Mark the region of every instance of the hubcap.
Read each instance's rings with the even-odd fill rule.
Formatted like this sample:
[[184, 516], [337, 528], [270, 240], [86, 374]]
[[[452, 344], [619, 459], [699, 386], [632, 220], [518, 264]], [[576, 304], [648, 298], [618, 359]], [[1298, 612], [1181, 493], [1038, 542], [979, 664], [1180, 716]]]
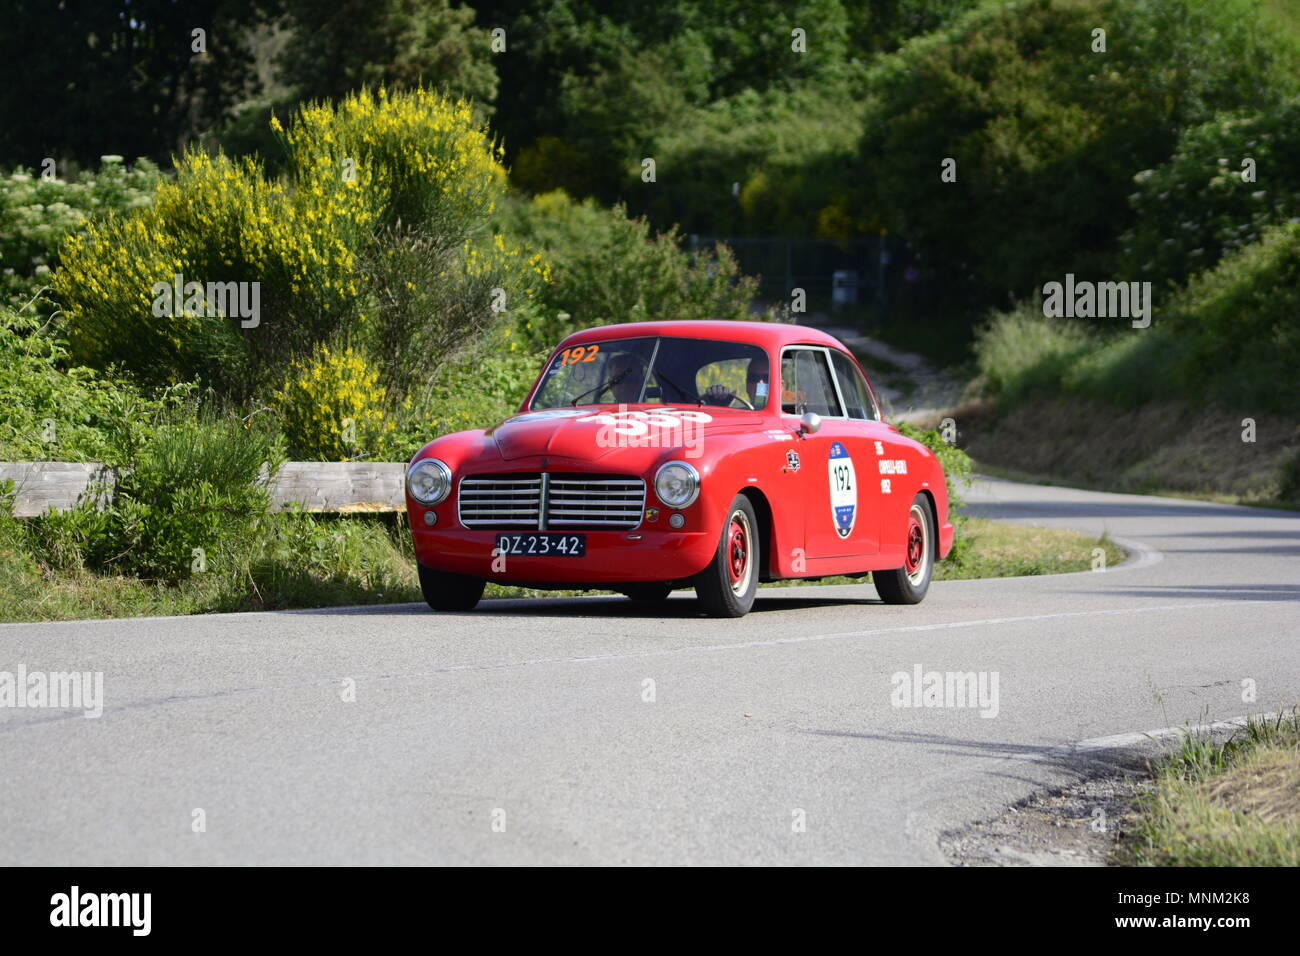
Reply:
[[907, 547], [905, 563], [905, 571], [909, 580], [915, 587], [923, 583], [927, 574], [928, 551], [929, 547], [928, 534], [928, 524], [920, 505], [914, 504], [909, 514], [907, 537]]
[[740, 596], [747, 590], [751, 574], [751, 531], [748, 518], [743, 511], [736, 510], [729, 520], [726, 544], [726, 563], [732, 591]]

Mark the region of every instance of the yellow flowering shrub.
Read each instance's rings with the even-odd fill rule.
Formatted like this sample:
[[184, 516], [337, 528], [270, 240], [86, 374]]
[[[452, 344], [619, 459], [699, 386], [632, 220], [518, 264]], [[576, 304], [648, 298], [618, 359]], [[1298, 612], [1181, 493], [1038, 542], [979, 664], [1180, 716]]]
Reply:
[[[506, 184], [500, 149], [466, 103], [425, 89], [393, 93], [382, 90], [356, 93], [336, 105], [307, 105], [284, 127], [272, 120], [288, 151], [287, 179], [270, 180], [257, 163], [189, 151], [178, 161], [175, 180], [161, 183], [150, 207], [98, 222], [68, 242], [52, 285], [64, 312], [71, 352], [77, 362], [102, 369], [114, 364], [154, 384], [199, 379], [228, 393], [245, 394], [280, 382], [286, 364], [312, 355], [313, 347], [344, 334], [383, 363], [388, 384], [402, 378], [386, 369], [397, 350], [371, 347], [367, 331], [394, 301], [391, 275], [375, 285], [386, 250], [415, 234], [436, 267], [438, 301], [393, 318], [400, 327], [432, 319], [442, 332], [416, 338], [456, 349], [498, 318], [492, 307], [492, 289], [505, 288], [510, 297], [541, 276], [519, 251], [492, 242], [487, 220]], [[259, 315], [256, 325], [203, 309], [155, 316], [153, 287], [180, 275], [184, 283], [259, 283]], [[437, 364], [442, 353], [424, 354], [423, 359]]]
[[505, 148], [493, 142], [485, 124], [475, 122], [472, 103], [421, 88], [397, 93], [381, 88], [375, 93], [365, 89], [336, 104], [311, 104], [301, 108], [288, 129], [282, 132], [294, 177], [300, 182], [365, 169], [376, 192], [381, 226], [403, 225], [450, 238], [479, 231], [507, 185], [506, 171], [500, 162]]
[[386, 413], [386, 394], [379, 380], [379, 374], [361, 353], [348, 346], [333, 349], [321, 343], [307, 360], [293, 362], [289, 379], [273, 393], [272, 402], [278, 412], [290, 455], [303, 460], [339, 460], [381, 457], [397, 427]]
[[[69, 240], [52, 284], [67, 317], [69, 342], [75, 361], [95, 367], [122, 366], [148, 382], [201, 379], [220, 386], [237, 386], [245, 377], [244, 363], [250, 355], [261, 367], [301, 352], [328, 336], [357, 309], [356, 251], [374, 222], [373, 193], [324, 181], [302, 182], [294, 188], [264, 179], [256, 164], [192, 151], [179, 160], [175, 182], [160, 183], [153, 205], [127, 216], [108, 218]], [[155, 283], [172, 284], [178, 275], [183, 283], [258, 283], [258, 316], [244, 329], [240, 317], [220, 316], [209, 308], [176, 308], [155, 316]]]

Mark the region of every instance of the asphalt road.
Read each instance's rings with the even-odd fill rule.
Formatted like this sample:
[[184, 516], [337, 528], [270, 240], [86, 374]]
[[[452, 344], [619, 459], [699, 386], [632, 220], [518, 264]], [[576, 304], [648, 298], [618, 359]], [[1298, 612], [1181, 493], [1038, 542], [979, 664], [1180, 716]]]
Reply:
[[[414, 606], [0, 626], [0, 670], [103, 671], [105, 706], [98, 720], [73, 711], [0, 708], [0, 864], [555, 863], [938, 864], [940, 832], [993, 814], [1040, 786], [1075, 780], [1096, 758], [1065, 747], [1080, 740], [1288, 707], [1300, 699], [1300, 514], [986, 481], [968, 496], [983, 515], [1111, 534], [1134, 550], [1129, 563], [1097, 573], [935, 584], [920, 607], [885, 607], [866, 586], [765, 589], [747, 618], [724, 622], [697, 617], [688, 592], [680, 592], [660, 611], [640, 611], [621, 597], [486, 602], [474, 613], [442, 616]], [[893, 674], [973, 672], [997, 679], [997, 706], [896, 706]], [[1243, 681], [1254, 681], [1254, 700], [1243, 700]]]

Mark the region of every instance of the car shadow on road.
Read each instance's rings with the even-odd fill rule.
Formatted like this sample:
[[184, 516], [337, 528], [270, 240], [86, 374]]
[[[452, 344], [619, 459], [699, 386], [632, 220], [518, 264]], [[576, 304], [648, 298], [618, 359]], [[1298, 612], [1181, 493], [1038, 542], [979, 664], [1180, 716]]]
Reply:
[[1134, 597], [1164, 597], [1201, 598], [1214, 600], [1263, 601], [1300, 601], [1300, 585], [1280, 584], [1217, 584], [1213, 585], [1156, 585], [1109, 589], [1095, 593]]
[[1011, 499], [1006, 501], [970, 502], [964, 506], [964, 513], [974, 516], [1001, 519], [1060, 518], [1108, 518], [1175, 517], [1187, 518], [1226, 517], [1241, 519], [1253, 517], [1274, 518], [1283, 516], [1300, 519], [1295, 512], [1235, 505], [1218, 505], [1195, 501], [1182, 505], [1161, 502], [1157, 500], [1130, 503], [1105, 500], [1071, 501], [1047, 501]]
[[[433, 612], [423, 603], [384, 604], [337, 607], [285, 609], [274, 613], [307, 615], [316, 614], [365, 616], [427, 616], [445, 618], [456, 616], [480, 617], [489, 615], [656, 619], [708, 619], [693, 597], [683, 592], [657, 604], [639, 604], [621, 596], [611, 595], [485, 599], [476, 609], [466, 612]], [[884, 603], [877, 598], [764, 596], [761, 591], [750, 612], [759, 614], [778, 611], [804, 610], [821, 607], [880, 606]]]
[[[1124, 770], [1137, 771], [1144, 769], [1151, 758], [1151, 753], [1133, 748], [1119, 747], [1111, 749], [1074, 751], [1068, 745], [1050, 744], [1040, 745], [969, 739], [920, 732], [876, 733], [814, 729], [799, 729], [799, 734], [929, 746], [938, 754], [998, 761], [1023, 761], [1039, 767], [1046, 767], [1090, 777]], [[993, 775], [1030, 783], [1038, 783], [1032, 778], [1003, 768], [993, 771]]]
[[[474, 613], [539, 616], [568, 616], [651, 619], [708, 619], [692, 595], [682, 594], [654, 604], [642, 604], [617, 596], [505, 599], [485, 601]], [[803, 610], [821, 607], [881, 605], [879, 598], [826, 597], [765, 597], [760, 593], [749, 614], [758, 614], [780, 611]]]
[[1214, 531], [1202, 530], [1160, 534], [1160, 538], [1217, 538], [1221, 537], [1236, 538], [1263, 539], [1276, 538], [1300, 541], [1300, 526], [1292, 530], [1270, 529], [1248, 530], [1224, 530]]
[[1247, 540], [1241, 545], [1236, 547], [1206, 548], [1170, 548], [1166, 546], [1161, 549], [1165, 554], [1238, 554], [1261, 555], [1283, 555], [1300, 556], [1300, 543], [1290, 544], [1261, 545], [1251, 543]]

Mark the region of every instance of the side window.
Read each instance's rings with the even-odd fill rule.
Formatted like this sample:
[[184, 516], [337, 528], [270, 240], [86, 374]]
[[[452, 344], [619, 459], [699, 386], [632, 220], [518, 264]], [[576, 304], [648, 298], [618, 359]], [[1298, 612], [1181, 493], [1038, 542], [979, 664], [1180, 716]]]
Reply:
[[866, 384], [856, 365], [845, 355], [837, 351], [831, 351], [832, 363], [846, 406], [848, 418], [873, 420], [877, 420], [877, 413]]
[[839, 418], [842, 414], [824, 351], [809, 349], [789, 349], [782, 356], [782, 412], [799, 415], [805, 412], [812, 412], [824, 416]]

